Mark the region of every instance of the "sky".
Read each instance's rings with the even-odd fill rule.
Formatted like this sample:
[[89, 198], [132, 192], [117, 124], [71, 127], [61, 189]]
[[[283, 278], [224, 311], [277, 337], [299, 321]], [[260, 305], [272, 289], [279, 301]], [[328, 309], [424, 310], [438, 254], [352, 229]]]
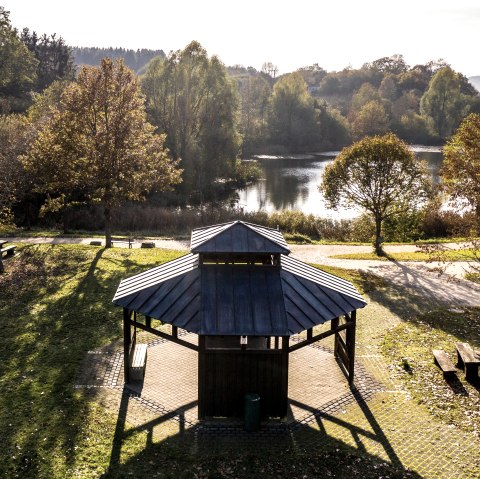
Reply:
[[480, 57], [477, 52], [480, 29], [480, 2], [476, 0], [309, 0], [243, 0], [239, 2], [214, 0], [0, 0], [0, 4], [10, 11], [11, 24], [18, 29], [26, 27], [39, 33], [58, 33], [70, 46], [84, 46], [162, 49], [166, 53], [184, 48], [192, 40], [198, 40], [210, 55], [216, 54], [227, 66], [238, 64], [261, 69], [263, 62], [273, 62], [282, 74], [316, 63], [328, 71], [338, 71], [350, 66], [357, 68], [370, 61], [395, 54], [402, 54], [410, 66], [442, 58], [456, 70], [467, 76], [480, 75]]

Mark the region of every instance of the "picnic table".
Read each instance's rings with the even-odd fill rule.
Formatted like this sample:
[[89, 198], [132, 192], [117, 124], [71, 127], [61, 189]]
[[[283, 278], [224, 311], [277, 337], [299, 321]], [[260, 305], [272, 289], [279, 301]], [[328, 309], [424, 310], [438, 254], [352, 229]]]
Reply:
[[457, 366], [462, 369], [464, 369], [466, 379], [469, 381], [477, 381], [479, 378], [478, 374], [480, 363], [480, 352], [473, 350], [471, 346], [467, 343], [456, 343], [457, 357]]

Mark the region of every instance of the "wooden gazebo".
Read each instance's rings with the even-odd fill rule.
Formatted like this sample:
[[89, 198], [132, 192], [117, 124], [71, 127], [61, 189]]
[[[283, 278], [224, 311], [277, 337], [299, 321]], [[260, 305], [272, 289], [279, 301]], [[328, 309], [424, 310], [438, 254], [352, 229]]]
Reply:
[[[289, 353], [331, 335], [335, 335], [334, 352], [351, 385], [354, 377], [356, 310], [365, 306], [366, 302], [351, 283], [288, 256], [290, 251], [281, 233], [277, 230], [239, 221], [192, 230], [191, 253], [129, 278], [122, 280], [112, 302], [124, 308], [125, 378], [129, 381], [129, 368], [136, 341], [136, 330], [140, 329], [169, 340], [198, 352], [198, 409], [200, 418], [215, 416], [234, 416], [241, 415], [244, 395], [251, 392], [260, 394], [263, 416], [282, 417], [286, 415], [288, 404], [288, 363]], [[172, 335], [152, 327], [152, 317], [172, 325]], [[198, 345], [186, 341], [177, 333], [179, 328], [198, 335]], [[330, 330], [313, 335], [313, 327], [331, 322]], [[303, 340], [290, 341], [290, 337], [306, 330], [307, 334]]]

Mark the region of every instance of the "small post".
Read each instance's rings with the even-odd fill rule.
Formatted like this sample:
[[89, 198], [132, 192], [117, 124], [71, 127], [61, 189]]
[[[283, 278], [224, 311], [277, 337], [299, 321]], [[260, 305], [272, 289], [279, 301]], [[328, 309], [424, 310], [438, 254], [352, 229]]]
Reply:
[[172, 337], [174, 338], [178, 338], [178, 327], [173, 325], [172, 326]]
[[145, 323], [147, 327], [151, 328], [151, 318], [150, 316], [146, 316], [145, 319]]
[[309, 328], [307, 331], [307, 339], [312, 339], [313, 335], [313, 328]]

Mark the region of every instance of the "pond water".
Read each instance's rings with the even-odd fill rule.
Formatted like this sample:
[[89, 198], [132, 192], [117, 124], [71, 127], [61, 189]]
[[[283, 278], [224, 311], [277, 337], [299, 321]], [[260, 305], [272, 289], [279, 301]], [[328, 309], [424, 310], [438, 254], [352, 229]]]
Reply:
[[[255, 157], [262, 170], [262, 179], [256, 183], [238, 190], [238, 206], [247, 211], [261, 210], [271, 212], [285, 210], [297, 210], [309, 214], [311, 213], [321, 217], [343, 219], [355, 217], [360, 213], [356, 210], [350, 209], [333, 210], [326, 208], [322, 195], [318, 190], [325, 166], [333, 161], [338, 152], [323, 152], [309, 154], [282, 156], [273, 156], [259, 155]], [[418, 158], [427, 161], [433, 181], [438, 183], [439, 179], [438, 173], [442, 162], [442, 154], [440, 148], [414, 145], [412, 149]]]

